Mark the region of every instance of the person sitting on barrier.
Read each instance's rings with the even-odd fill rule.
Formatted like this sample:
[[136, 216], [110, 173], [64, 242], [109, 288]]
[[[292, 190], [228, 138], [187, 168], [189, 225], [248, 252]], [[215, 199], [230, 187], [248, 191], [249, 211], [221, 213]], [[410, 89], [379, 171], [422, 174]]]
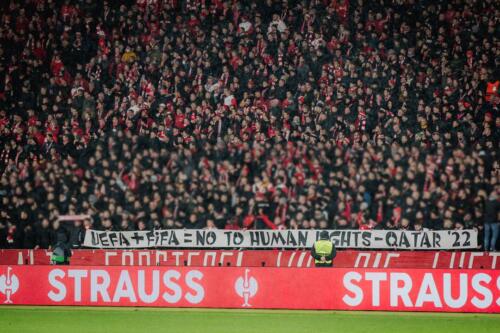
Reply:
[[315, 242], [311, 250], [311, 254], [315, 261], [315, 267], [333, 267], [333, 260], [336, 256], [336, 252], [335, 245], [330, 240], [328, 231], [322, 231], [320, 234], [320, 239]]
[[69, 265], [69, 261], [71, 256], [71, 252], [69, 244], [68, 232], [65, 227], [61, 225], [59, 220], [55, 220], [53, 224], [54, 229], [53, 230], [53, 241], [52, 248], [54, 249], [51, 256], [51, 264], [56, 265]]
[[71, 251], [69, 249], [62, 246], [59, 246], [55, 247], [52, 253], [50, 260], [51, 265], [69, 265], [71, 255]]

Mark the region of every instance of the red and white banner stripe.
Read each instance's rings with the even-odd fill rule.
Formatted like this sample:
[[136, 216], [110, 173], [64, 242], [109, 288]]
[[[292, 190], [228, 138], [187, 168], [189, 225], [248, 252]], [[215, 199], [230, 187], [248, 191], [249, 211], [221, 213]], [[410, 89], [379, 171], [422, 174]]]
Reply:
[[[310, 256], [309, 251], [295, 250], [248, 250], [244, 251], [230, 250], [74, 250], [71, 260], [71, 265], [94, 266], [129, 266], [133, 265], [148, 266], [197, 266], [201, 267], [220, 266], [253, 267], [313, 267], [314, 263]], [[334, 261], [335, 267], [344, 268], [405, 268], [450, 269], [463, 268], [472, 269], [497, 269], [500, 265], [500, 253], [476, 252], [414, 251], [373, 251], [343, 250], [337, 252], [337, 256]], [[0, 250], [0, 265], [49, 265], [51, 252], [46, 250]]]

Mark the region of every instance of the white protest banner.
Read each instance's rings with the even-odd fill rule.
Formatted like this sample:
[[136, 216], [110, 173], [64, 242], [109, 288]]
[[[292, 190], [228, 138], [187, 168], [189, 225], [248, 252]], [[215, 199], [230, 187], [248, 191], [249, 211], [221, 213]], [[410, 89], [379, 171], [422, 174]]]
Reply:
[[[107, 231], [87, 230], [83, 246], [94, 248], [205, 248], [287, 248], [291, 249], [302, 248], [310, 248], [319, 237], [321, 230], [247, 230], [243, 231], [211, 229], [195, 230], [179, 230], [129, 231]], [[472, 249], [477, 248], [477, 230], [432, 231], [348, 230], [328, 230], [330, 238], [338, 248], [385, 249], [437, 250]]]

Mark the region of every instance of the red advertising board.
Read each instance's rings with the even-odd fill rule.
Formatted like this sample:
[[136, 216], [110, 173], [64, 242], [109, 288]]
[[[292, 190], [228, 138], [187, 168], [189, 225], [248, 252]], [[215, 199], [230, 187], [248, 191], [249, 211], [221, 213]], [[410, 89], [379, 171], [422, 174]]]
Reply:
[[[71, 265], [106, 266], [200, 266], [204, 267], [219, 266], [254, 267], [310, 267], [315, 266], [308, 251], [292, 250], [247, 250], [243, 251], [231, 250], [74, 250], [71, 260]], [[477, 252], [417, 251], [368, 251], [345, 250], [336, 252], [335, 267], [342, 268], [437, 268], [441, 269], [458, 268], [483, 269], [496, 269], [500, 264], [499, 253]], [[46, 250], [0, 250], [0, 265], [20, 265], [25, 264], [46, 265], [50, 263], [51, 252]]]
[[305, 309], [427, 311], [468, 312], [500, 312], [500, 270], [426, 270], [315, 268], [292, 268], [184, 267], [174, 267], [62, 266], [34, 266], [0, 266], [0, 302], [6, 304], [47, 305], [130, 306], [187, 307]]

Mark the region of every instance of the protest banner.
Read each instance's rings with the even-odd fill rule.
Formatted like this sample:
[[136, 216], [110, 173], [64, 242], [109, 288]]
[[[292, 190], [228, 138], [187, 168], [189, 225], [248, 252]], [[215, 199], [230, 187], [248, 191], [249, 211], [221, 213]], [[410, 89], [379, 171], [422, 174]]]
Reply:
[[[87, 230], [83, 246], [93, 248], [121, 248], [125, 249], [140, 248], [280, 248], [286, 249], [310, 248], [319, 237], [320, 230], [247, 230], [243, 231], [210, 229], [197, 230], [174, 229], [170, 230], [136, 231], [107, 231]], [[477, 230], [429, 231], [349, 230], [328, 230], [331, 239], [338, 248], [388, 249], [427, 250], [439, 250], [470, 249], [477, 248]]]

